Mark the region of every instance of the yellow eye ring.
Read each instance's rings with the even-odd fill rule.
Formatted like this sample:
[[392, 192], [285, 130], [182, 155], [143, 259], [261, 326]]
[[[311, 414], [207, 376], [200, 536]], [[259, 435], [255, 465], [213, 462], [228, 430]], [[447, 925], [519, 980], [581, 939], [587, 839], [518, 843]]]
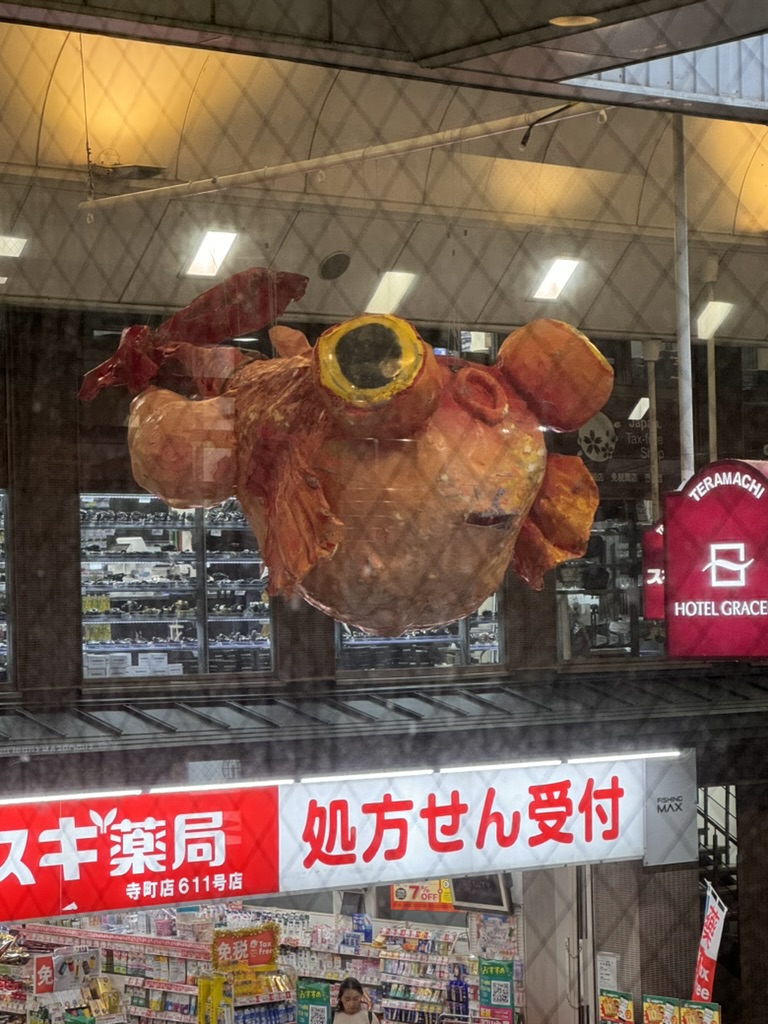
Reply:
[[315, 351], [320, 384], [338, 397], [353, 405], [369, 408], [388, 402], [397, 394], [409, 388], [424, 364], [424, 344], [408, 322], [387, 314], [358, 316], [332, 328], [322, 334], [318, 340]]

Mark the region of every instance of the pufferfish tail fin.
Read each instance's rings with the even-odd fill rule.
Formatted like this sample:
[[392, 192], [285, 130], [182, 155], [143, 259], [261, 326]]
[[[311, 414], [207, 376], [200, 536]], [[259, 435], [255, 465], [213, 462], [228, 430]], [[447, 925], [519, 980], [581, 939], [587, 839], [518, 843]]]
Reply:
[[599, 499], [597, 486], [580, 457], [550, 454], [547, 460], [545, 475], [539, 491], [517, 539], [513, 557], [514, 570], [534, 589], [542, 590], [544, 573], [564, 561], [581, 557], [585, 553], [595, 512]]

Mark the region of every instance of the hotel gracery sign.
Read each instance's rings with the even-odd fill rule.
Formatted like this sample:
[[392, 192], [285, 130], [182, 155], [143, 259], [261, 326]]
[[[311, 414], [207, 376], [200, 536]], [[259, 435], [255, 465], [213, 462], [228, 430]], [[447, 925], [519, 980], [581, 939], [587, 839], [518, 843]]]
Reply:
[[768, 658], [768, 462], [724, 460], [706, 466], [679, 491], [664, 496], [665, 606], [668, 654], [673, 657], [718, 658]]

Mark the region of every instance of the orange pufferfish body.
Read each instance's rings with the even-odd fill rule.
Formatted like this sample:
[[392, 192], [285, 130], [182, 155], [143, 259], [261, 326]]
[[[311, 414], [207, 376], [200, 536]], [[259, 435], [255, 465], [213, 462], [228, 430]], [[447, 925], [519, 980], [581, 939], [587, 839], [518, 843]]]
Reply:
[[[210, 506], [236, 496], [254, 531], [268, 569], [270, 594], [298, 594], [325, 612], [374, 634], [396, 635], [407, 629], [445, 624], [471, 612], [498, 588], [509, 565], [534, 587], [541, 588], [544, 573], [558, 563], [584, 554], [598, 497], [595, 484], [580, 458], [547, 453], [544, 429], [576, 430], [604, 404], [612, 387], [611, 367], [582, 333], [559, 321], [538, 319], [506, 338], [492, 367], [436, 355], [409, 323], [391, 315], [362, 315], [323, 332], [313, 348], [301, 333], [283, 326], [269, 332], [280, 358], [261, 361], [228, 360], [230, 368], [217, 384], [210, 367], [223, 365], [219, 353], [196, 352], [193, 384], [185, 382], [183, 395], [166, 386], [169, 349], [178, 362], [187, 349], [169, 338], [168, 323], [184, 326], [192, 319], [182, 311], [160, 328], [162, 353], [144, 336], [140, 382], [129, 419], [129, 445], [136, 482], [177, 507]], [[119, 350], [113, 360], [91, 372], [102, 386], [130, 379], [136, 356]], [[297, 275], [280, 275], [286, 303], [298, 293]], [[157, 372], [145, 368], [149, 357], [161, 367]], [[195, 299], [198, 318], [206, 303]]]

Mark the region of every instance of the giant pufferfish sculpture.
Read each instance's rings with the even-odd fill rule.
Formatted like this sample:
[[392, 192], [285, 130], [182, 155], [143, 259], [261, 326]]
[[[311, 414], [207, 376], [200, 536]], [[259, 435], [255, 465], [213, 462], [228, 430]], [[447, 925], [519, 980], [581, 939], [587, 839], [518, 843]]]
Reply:
[[580, 458], [548, 453], [543, 430], [574, 431], [600, 409], [612, 391], [612, 367], [584, 335], [561, 321], [538, 319], [512, 332], [501, 345], [495, 365], [487, 366], [435, 354], [408, 322], [391, 315], [361, 315], [324, 331], [312, 347], [304, 335], [288, 326], [272, 326], [269, 335], [278, 356], [267, 360], [220, 343], [272, 324], [306, 290], [306, 277], [252, 267], [211, 288], [154, 330], [142, 325], [125, 329], [115, 355], [85, 375], [79, 397], [90, 400], [105, 385], [124, 385], [135, 395], [129, 415], [128, 440], [135, 480], [176, 508], [210, 507], [236, 496], [255, 534], [268, 569], [270, 595], [299, 595], [331, 616], [377, 635], [397, 635], [408, 629], [442, 625], [469, 614], [498, 588], [509, 564], [534, 588], [541, 589], [544, 572], [561, 562], [584, 554], [598, 498], [596, 485]]

